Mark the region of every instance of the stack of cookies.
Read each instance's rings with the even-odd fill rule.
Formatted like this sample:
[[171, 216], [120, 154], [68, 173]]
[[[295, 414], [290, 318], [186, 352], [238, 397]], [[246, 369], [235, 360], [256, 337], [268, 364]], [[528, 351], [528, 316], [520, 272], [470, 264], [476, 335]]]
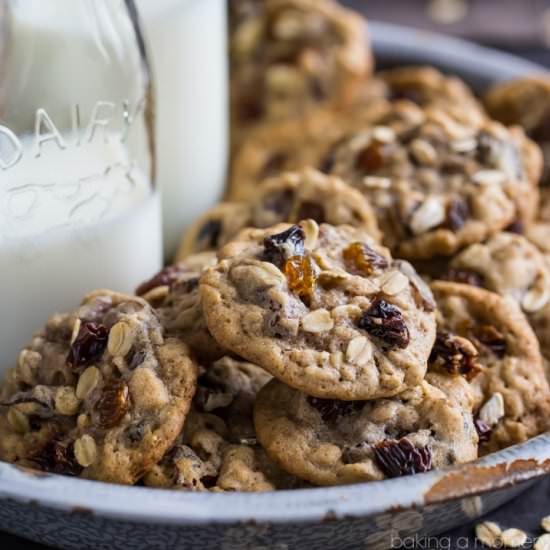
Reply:
[[102, 481], [192, 490], [258, 491], [361, 482], [415, 474], [470, 461], [547, 431], [550, 408], [550, 194], [542, 160], [550, 141], [550, 82], [543, 78], [500, 85], [489, 91], [484, 105], [461, 80], [426, 67], [408, 67], [372, 74], [366, 23], [331, 0], [231, 0], [232, 163], [226, 200], [201, 216], [184, 235], [176, 262], [142, 284], [131, 297], [103, 289], [87, 295], [76, 312], [54, 315], [26, 347], [0, 389], [0, 458], [23, 466]]

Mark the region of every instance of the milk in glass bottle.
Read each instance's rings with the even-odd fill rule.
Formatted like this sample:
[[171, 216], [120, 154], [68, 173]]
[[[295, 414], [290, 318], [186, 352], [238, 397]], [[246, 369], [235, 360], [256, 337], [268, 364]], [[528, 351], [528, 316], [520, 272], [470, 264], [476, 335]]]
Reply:
[[228, 145], [228, 59], [227, 36], [227, 0], [136, 0], [143, 21], [146, 41], [150, 49], [158, 101], [156, 111], [156, 132], [158, 148], [158, 182], [162, 192], [165, 257], [169, 260], [175, 253], [184, 229], [205, 210], [221, 199], [224, 191]]
[[1, 3], [0, 59], [0, 369], [5, 370], [15, 363], [18, 351], [53, 312], [73, 309], [86, 292], [103, 287], [129, 292], [160, 268], [162, 255], [160, 204], [154, 181], [154, 151], [151, 86], [147, 64], [133, 0], [5, 0]]

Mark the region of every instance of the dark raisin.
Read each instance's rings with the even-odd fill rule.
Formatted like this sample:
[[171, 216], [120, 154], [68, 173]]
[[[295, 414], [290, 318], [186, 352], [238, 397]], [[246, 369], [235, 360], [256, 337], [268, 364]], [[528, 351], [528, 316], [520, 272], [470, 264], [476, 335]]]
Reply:
[[326, 220], [325, 215], [325, 211], [323, 207], [317, 203], [312, 201], [305, 201], [301, 203], [296, 216], [298, 220], [312, 219], [319, 223], [324, 223]]
[[477, 351], [473, 345], [467, 340], [454, 334], [444, 331], [438, 331], [434, 345], [429, 360], [432, 367], [439, 368], [453, 375], [462, 375], [468, 380], [473, 379], [478, 373], [480, 368], [476, 361]]
[[334, 422], [343, 416], [347, 416], [361, 409], [365, 403], [364, 401], [344, 401], [340, 400], [324, 399], [308, 396], [307, 398], [307, 402], [320, 413], [322, 419], [326, 422]]
[[375, 269], [384, 269], [388, 267], [388, 260], [383, 256], [378, 253], [366, 244], [359, 242], [353, 242], [343, 252], [343, 257], [346, 262], [365, 275], [372, 275]]
[[400, 348], [403, 349], [407, 347], [409, 343], [409, 331], [404, 321], [402, 314], [399, 309], [381, 299], [376, 299], [366, 311], [362, 315], [357, 322], [357, 326], [366, 331], [371, 335], [381, 340], [386, 349]]
[[82, 468], [75, 459], [73, 448], [70, 443], [63, 442], [56, 439], [52, 439], [35, 454], [29, 458], [30, 464], [38, 469], [51, 473], [72, 476], [78, 476], [82, 472]]
[[129, 408], [129, 394], [128, 387], [123, 381], [116, 381], [103, 388], [101, 395], [94, 405], [93, 414], [94, 420], [100, 428], [107, 429], [112, 428], [120, 422], [127, 412]]
[[492, 428], [477, 416], [474, 419], [474, 425], [476, 429], [478, 436], [479, 442], [482, 443], [488, 441], [490, 437], [492, 432]]
[[162, 270], [149, 280], [143, 283], [136, 289], [136, 293], [138, 296], [142, 296], [152, 290], [161, 286], [171, 286], [181, 275], [184, 271], [181, 267], [175, 266], [169, 266]]
[[206, 489], [210, 489], [216, 486], [218, 478], [215, 476], [208, 475], [210, 476], [205, 476], [201, 478], [201, 481], [203, 485]]
[[452, 231], [458, 231], [463, 228], [466, 221], [470, 215], [470, 210], [466, 201], [462, 199], [453, 199], [448, 206], [446, 214], [448, 225]]
[[501, 358], [505, 356], [507, 351], [507, 344], [506, 339], [498, 329], [492, 325], [485, 324], [474, 327], [472, 331], [474, 337], [483, 345], [491, 350], [497, 357]]
[[356, 159], [356, 168], [368, 174], [382, 169], [387, 163], [393, 150], [393, 146], [390, 144], [384, 143], [374, 140], [370, 144], [360, 151]]
[[430, 447], [417, 447], [408, 439], [405, 437], [398, 440], [385, 440], [373, 447], [374, 455], [379, 466], [386, 475], [391, 478], [408, 475], [426, 472], [432, 469], [432, 459]]
[[294, 191], [286, 189], [286, 190], [272, 193], [265, 198], [262, 205], [263, 209], [273, 212], [279, 216], [281, 220], [288, 220], [292, 206], [292, 204], [294, 197]]
[[106, 348], [109, 334], [108, 329], [99, 323], [89, 322], [82, 323], [78, 334], [70, 349], [66, 359], [67, 364], [72, 367], [77, 367], [89, 365], [98, 361], [102, 356]]
[[294, 225], [287, 230], [281, 233], [269, 236], [264, 239], [264, 252], [263, 256], [265, 260], [279, 266], [283, 265], [286, 259], [292, 256], [300, 256], [304, 254], [304, 248], [305, 234], [303, 229], [298, 225]]
[[197, 236], [197, 242], [204, 243], [204, 246], [213, 249], [217, 248], [221, 234], [222, 230], [222, 224], [220, 220], [209, 220], [202, 226]]
[[484, 286], [484, 277], [476, 272], [470, 270], [454, 268], [449, 268], [441, 277], [441, 279], [445, 280], [465, 284], [481, 288], [485, 287]]
[[515, 220], [509, 225], [505, 228], [505, 231], [508, 232], [518, 234], [523, 234], [525, 230], [525, 226], [521, 220]]
[[279, 151], [270, 156], [262, 168], [261, 175], [262, 177], [275, 176], [280, 174], [284, 169], [289, 157], [288, 153], [284, 151]]

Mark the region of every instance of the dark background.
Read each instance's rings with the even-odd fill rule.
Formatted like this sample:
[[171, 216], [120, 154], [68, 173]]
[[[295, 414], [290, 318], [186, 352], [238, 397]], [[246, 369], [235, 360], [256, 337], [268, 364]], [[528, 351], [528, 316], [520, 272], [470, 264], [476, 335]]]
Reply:
[[[550, 67], [550, 0], [359, 0], [342, 0], [342, 3], [364, 13], [367, 17], [378, 20], [403, 24], [451, 34], [510, 51]], [[486, 517], [506, 527], [517, 527], [526, 531], [532, 539], [540, 533], [539, 522], [542, 517], [550, 514], [550, 478], [545, 478], [514, 501]], [[475, 522], [440, 537], [439, 541], [423, 547], [432, 550], [472, 549], [481, 547], [473, 538]], [[0, 532], [0, 550], [40, 550], [44, 547]]]

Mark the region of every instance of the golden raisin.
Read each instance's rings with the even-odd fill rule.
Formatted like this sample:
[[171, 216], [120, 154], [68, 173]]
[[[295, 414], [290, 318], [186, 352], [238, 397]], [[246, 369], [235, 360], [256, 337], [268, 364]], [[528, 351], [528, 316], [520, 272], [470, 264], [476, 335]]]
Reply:
[[362, 242], [354, 242], [347, 247], [343, 252], [343, 257], [345, 261], [355, 267], [357, 270], [366, 275], [371, 275], [376, 268], [385, 269], [388, 265], [387, 259]]
[[287, 278], [289, 289], [297, 294], [304, 302], [309, 303], [311, 299], [316, 282], [315, 271], [311, 259], [307, 256], [291, 256], [284, 264], [283, 270]]
[[115, 381], [103, 389], [101, 396], [95, 404], [94, 409], [94, 419], [100, 428], [108, 429], [114, 427], [120, 422], [127, 412], [129, 407], [129, 392], [128, 387], [123, 381]]

